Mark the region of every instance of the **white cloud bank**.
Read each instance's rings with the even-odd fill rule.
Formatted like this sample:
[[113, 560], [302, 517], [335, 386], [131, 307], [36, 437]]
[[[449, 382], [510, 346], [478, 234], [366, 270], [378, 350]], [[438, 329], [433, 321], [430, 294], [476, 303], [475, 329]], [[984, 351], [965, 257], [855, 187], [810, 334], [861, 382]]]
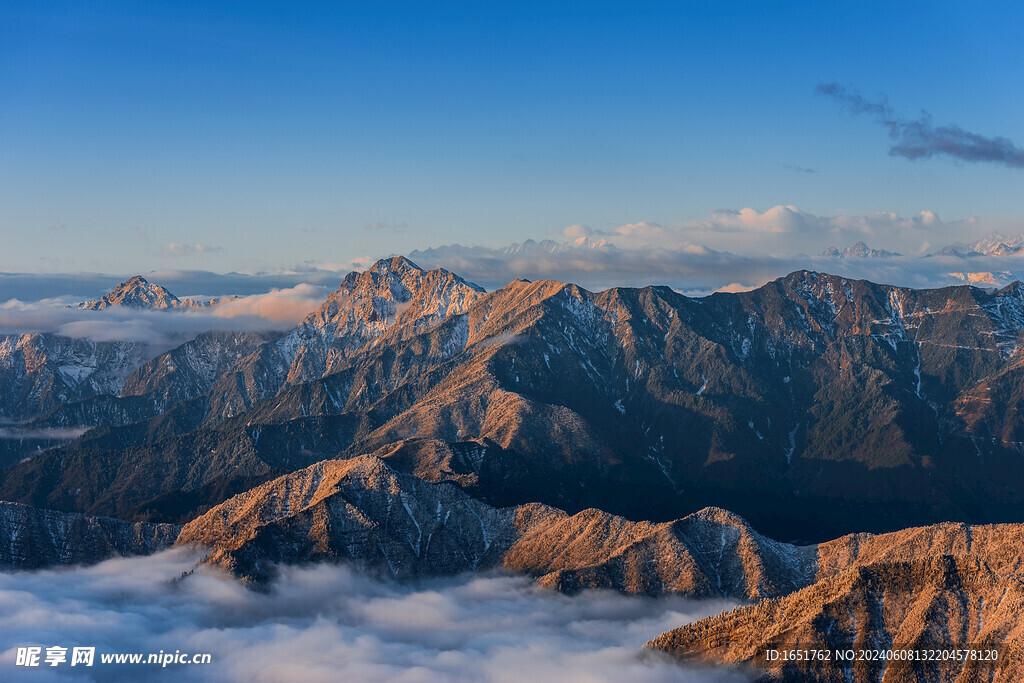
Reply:
[[[197, 555], [181, 548], [146, 558], [116, 559], [93, 567], [0, 575], [0, 622], [4, 635], [0, 661], [0, 680], [73, 680], [324, 681], [600, 681], [691, 681], [704, 683], [751, 680], [737, 671], [684, 668], [657, 653], [641, 652], [643, 643], [664, 631], [733, 606], [725, 601], [696, 601], [673, 597], [653, 599], [596, 591], [570, 597], [536, 587], [528, 578], [490, 573], [427, 581], [415, 586], [372, 580], [335, 565], [285, 569], [269, 594], [255, 593], [207, 567], [179, 582], [169, 581], [192, 567]], [[17, 646], [97, 646], [97, 655], [104, 652], [210, 652], [211, 665], [144, 666], [44, 667], [29, 671], [15, 667]]]
[[[669, 226], [646, 222], [632, 223], [604, 231], [575, 224], [562, 231], [562, 240], [527, 241], [501, 248], [449, 245], [411, 252], [409, 257], [423, 267], [445, 267], [492, 290], [516, 278], [568, 280], [592, 289], [663, 284], [691, 294], [748, 289], [803, 268], [910, 287], [937, 287], [958, 283], [953, 273], [1024, 272], [1024, 257], [971, 258], [969, 262], [954, 256], [921, 257], [948, 244], [974, 240], [996, 228], [1019, 232], [1021, 227], [970, 219], [945, 221], [928, 209], [908, 217], [891, 212], [852, 215], [818, 216], [788, 204], [761, 211], [752, 208], [713, 211], [705, 218]], [[901, 257], [884, 259], [835, 259], [821, 255], [826, 246], [844, 247], [863, 240], [875, 247], [901, 253]]]
[[249, 295], [225, 301], [209, 308], [165, 310], [136, 309], [114, 306], [99, 311], [81, 310], [63, 298], [29, 302], [13, 299], [0, 303], [0, 334], [35, 332], [51, 332], [74, 338], [87, 338], [96, 341], [144, 341], [159, 345], [172, 340], [179, 342], [209, 330], [283, 330], [292, 327], [321, 305], [331, 290], [325, 286], [300, 284], [290, 288]]
[[617, 286], [667, 285], [689, 295], [704, 295], [716, 291], [744, 291], [798, 270], [811, 270], [879, 283], [918, 288], [932, 288], [964, 283], [963, 272], [971, 274], [973, 283], [987, 283], [984, 273], [995, 273], [1002, 284], [1024, 276], [1024, 255], [963, 259], [952, 256], [839, 259], [818, 255], [743, 255], [706, 249], [618, 248], [613, 245], [582, 245], [546, 241], [524, 243], [501, 249], [453, 245], [411, 252], [410, 258], [424, 268], [445, 267], [489, 289], [500, 287], [517, 278], [558, 280], [572, 282], [595, 291]]
[[885, 240], [889, 248], [910, 253], [922, 252], [926, 240], [954, 240], [979, 234], [986, 228], [977, 217], [945, 222], [933, 211], [925, 210], [908, 217], [886, 211], [858, 215], [842, 214], [831, 216], [816, 215], [793, 205], [778, 205], [762, 211], [753, 208], [713, 210], [705, 218], [685, 220], [675, 225], [641, 222], [622, 225], [610, 230], [597, 230], [587, 226], [573, 225], [563, 229], [562, 234], [580, 244], [589, 241], [598, 246], [613, 245], [621, 249], [661, 248], [677, 251], [726, 250], [751, 256], [770, 246], [774, 253], [791, 254], [808, 251], [816, 254], [830, 244], [852, 242], [866, 238]]
[[213, 245], [196, 244], [174, 242], [161, 246], [161, 254], [168, 256], [181, 257], [207, 253], [218, 253], [223, 252], [223, 248]]
[[[909, 287], [937, 287], [969, 281], [981, 284], [1003, 283], [1024, 273], [1024, 255], [962, 259], [952, 255], [921, 258], [950, 244], [973, 241], [994, 230], [1017, 234], [1024, 225], [973, 218], [947, 221], [928, 209], [909, 216], [886, 211], [862, 214], [816, 215], [789, 204], [764, 209], [723, 209], [672, 226], [640, 221], [608, 229], [573, 224], [560, 232], [558, 240], [528, 241], [503, 247], [448, 245], [403, 253], [424, 268], [444, 267], [492, 291], [517, 278], [567, 280], [596, 291], [614, 286], [667, 285], [691, 295], [748, 289], [803, 268]], [[233, 318], [233, 322], [210, 325], [200, 319], [210, 311], [183, 322], [184, 328], [279, 329], [295, 322], [322, 302], [349, 271], [369, 268], [375, 259], [361, 257], [343, 262], [307, 262], [275, 272], [221, 274], [196, 270], [163, 270], [144, 273], [148, 280], [165, 286], [181, 298], [238, 295], [244, 298], [219, 308], [221, 318]], [[46, 309], [44, 298], [66, 303], [97, 298], [127, 277], [95, 274], [46, 274], [0, 273], [0, 316], [0, 331], [45, 329], [54, 311], [47, 309], [38, 325], [30, 320], [38, 311], [15, 311], [23, 301], [39, 302], [30, 307]], [[887, 259], [834, 259], [821, 255], [826, 246], [846, 247], [859, 241], [903, 255]], [[79, 335], [113, 334], [121, 338], [146, 334], [150, 322], [113, 320], [105, 333], [93, 325], [75, 325], [64, 330]]]

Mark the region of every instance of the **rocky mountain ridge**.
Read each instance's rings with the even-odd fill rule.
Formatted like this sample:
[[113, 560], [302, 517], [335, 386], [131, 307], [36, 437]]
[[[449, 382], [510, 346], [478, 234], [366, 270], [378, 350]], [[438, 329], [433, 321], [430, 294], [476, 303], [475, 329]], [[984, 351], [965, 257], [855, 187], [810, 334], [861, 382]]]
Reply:
[[[158, 367], [142, 385], [184, 398], [154, 417], [151, 400], [125, 396], [109, 426], [3, 473], [0, 496], [50, 507], [107, 515], [153, 514], [149, 501], [172, 493], [191, 500], [202, 487], [228, 492], [220, 483], [237, 475], [250, 483], [342, 454], [348, 457], [391, 448], [482, 453], [452, 480], [491, 505], [508, 506], [537, 501], [572, 512], [595, 506], [633, 519], [672, 520], [710, 505], [736, 510], [760, 529], [788, 540], [822, 540], [860, 529], [879, 531], [952, 519], [977, 522], [1018, 520], [1023, 488], [1021, 420], [1016, 411], [1024, 303], [1019, 284], [991, 292], [969, 287], [915, 290], [801, 271], [749, 292], [693, 299], [663, 287], [617, 288], [596, 294], [567, 283], [518, 281], [486, 294], [445, 271], [424, 271], [405, 259], [390, 259], [351, 276], [323, 308], [294, 330], [211, 373], [213, 384], [182, 382], [193, 388], [174, 394], [174, 374]], [[431, 465], [417, 456], [408, 461], [425, 476]], [[186, 521], [196, 509], [166, 519]], [[73, 423], [55, 412], [53, 425]], [[143, 421], [131, 423], [129, 405]]]
[[572, 515], [540, 504], [495, 509], [469, 496], [450, 483], [433, 484], [397, 471], [374, 455], [349, 460], [324, 461], [231, 498], [185, 526], [177, 542], [211, 548], [208, 560], [247, 580], [266, 581], [276, 565], [331, 560], [353, 562], [363, 570], [403, 579], [503, 567], [535, 576], [541, 584], [568, 592], [601, 587], [653, 595], [668, 591], [703, 597], [723, 595], [748, 599], [784, 594], [808, 582], [814, 571], [810, 551], [777, 543], [754, 532], [743, 520], [722, 510], [708, 509], [668, 524], [635, 523], [594, 509]]
[[95, 341], [85, 338], [71, 338], [50, 333], [0, 334], [0, 417], [18, 421], [26, 421], [71, 402], [98, 395], [115, 395], [129, 376], [155, 353], [148, 343], [135, 341]]
[[209, 423], [217, 423], [235, 416], [278, 393], [282, 388], [321, 378], [340, 370], [354, 354], [385, 341], [400, 342], [452, 316], [462, 315], [483, 293], [483, 289], [443, 269], [424, 271], [403, 256], [381, 260], [362, 273], [350, 273], [319, 309], [308, 315], [302, 322], [279, 339], [264, 345], [238, 363], [232, 371], [223, 374], [211, 391], [211, 413]]
[[[766, 600], [680, 627], [649, 642], [648, 647], [665, 651], [687, 661], [753, 666], [765, 673], [759, 680], [804, 681], [939, 682], [1018, 681], [1024, 673], [1024, 651], [1021, 647], [1024, 611], [1024, 581], [1019, 574], [999, 574], [974, 557], [943, 555], [902, 562], [891, 562], [857, 566], [780, 599]], [[942, 655], [928, 662], [902, 658], [889, 661], [883, 656], [840, 658], [840, 652], [884, 653], [889, 651], [954, 653], [966, 649], [995, 654], [994, 660], [944, 659]], [[828, 652], [827, 658], [808, 657], [800, 661], [768, 658], [767, 651]]]
[[[33, 420], [68, 404], [93, 398], [118, 396], [137, 370], [161, 351], [145, 341], [98, 341], [83, 337], [72, 337], [50, 332], [0, 334], [0, 417], [24, 422]], [[163, 287], [149, 282], [141, 276], [135, 276], [118, 285], [101, 299], [79, 303], [77, 308], [84, 310], [103, 310], [115, 306], [137, 309], [160, 310], [204, 308], [216, 304], [217, 300], [180, 299]], [[96, 415], [96, 421], [64, 422], [60, 426], [100, 425], [104, 416]], [[127, 395], [140, 395], [136, 381], [134, 390], [129, 385]], [[216, 359], [203, 359], [201, 364], [208, 365]], [[136, 420], [151, 416], [141, 414]]]
[[[948, 523], [878, 535], [858, 533], [808, 547], [779, 543], [757, 533], [740, 516], [712, 507], [668, 523], [634, 522], [594, 509], [572, 514], [537, 503], [498, 509], [473, 498], [449, 480], [432, 483], [404, 472], [411, 458], [433, 475], [445, 467], [459, 468], [479, 454], [450, 451], [437, 442], [429, 449], [391, 449], [376, 455], [320, 462], [234, 496], [184, 526], [131, 524], [4, 504], [0, 510], [0, 558], [8, 567], [96, 561], [112, 554], [152, 552], [171, 543], [207, 547], [206, 560], [260, 586], [272, 578], [278, 565], [327, 561], [351, 563], [362, 571], [403, 580], [496, 568], [526, 573], [544, 586], [570, 593], [593, 587], [652, 595], [669, 592], [696, 597], [722, 596], [752, 603], [664, 634], [648, 644], [690, 661], [756, 667], [770, 680], [1011, 681], [1022, 673], [1019, 646], [1024, 603], [1024, 524], [970, 525]], [[763, 652], [774, 649], [922, 649], [998, 647], [1005, 663], [999, 667], [942, 663], [914, 667], [906, 663], [766, 660]]]
[[[571, 593], [590, 587], [653, 595], [669, 592], [698, 597], [724, 596], [752, 603], [666, 633], [647, 644], [693, 663], [741, 665], [761, 671], [763, 680], [806, 681], [1014, 681], [1024, 672], [1024, 652], [1020, 648], [1024, 610], [1024, 524], [979, 526], [943, 524], [880, 535], [853, 534], [814, 546], [793, 546], [762, 537], [735, 515], [712, 507], [668, 524], [634, 523], [595, 509], [571, 515], [539, 504], [497, 509], [478, 502], [449, 483], [431, 484], [391, 468], [388, 455], [324, 462], [276, 479], [227, 501], [185, 526], [177, 543], [202, 545], [212, 550], [205, 559], [257, 584], [272, 577], [275, 565], [341, 560], [369, 572], [404, 579], [502, 567], [531, 575], [543, 586]], [[980, 662], [839, 660], [836, 651], [951, 650], [956, 648], [997, 649], [1003, 660], [998, 666]], [[828, 660], [778, 660], [765, 657], [768, 650], [829, 651]]]
[[179, 535], [180, 526], [165, 524], [130, 523], [121, 520], [39, 509], [24, 505], [0, 501], [0, 570], [29, 570], [58, 565], [92, 564], [113, 556], [126, 555], [147, 555], [170, 547]]
[[[185, 526], [178, 542], [212, 548], [209, 560], [247, 578], [262, 578], [270, 563], [301, 563], [319, 560], [351, 560], [403, 579], [500, 565], [538, 576], [543, 584], [567, 590], [600, 586], [645, 593], [677, 592], [697, 596], [722, 595], [751, 600], [783, 596], [857, 568], [912, 562], [925, 558], [970, 557], [998, 575], [1024, 575], [1024, 524], [971, 525], [946, 523], [882, 534], [855, 533], [815, 545], [799, 546], [775, 541], [757, 533], [741, 517], [717, 508], [707, 508], [681, 519], [663, 523], [633, 522], [592, 508], [573, 515], [538, 503], [500, 509], [484, 504], [449, 482], [432, 483], [395, 468], [400, 452], [341, 460], [328, 460], [277, 478], [227, 500]], [[431, 557], [431, 552], [447, 552], [458, 547], [458, 560]], [[268, 542], [284, 533], [302, 542]]]
[[963, 258], [970, 258], [984, 256], [1008, 256], [1017, 254], [1024, 250], [1024, 234], [1009, 236], [1003, 235], [997, 232], [993, 232], [987, 236], [971, 244], [959, 242], [945, 247], [934, 254], [952, 256]]

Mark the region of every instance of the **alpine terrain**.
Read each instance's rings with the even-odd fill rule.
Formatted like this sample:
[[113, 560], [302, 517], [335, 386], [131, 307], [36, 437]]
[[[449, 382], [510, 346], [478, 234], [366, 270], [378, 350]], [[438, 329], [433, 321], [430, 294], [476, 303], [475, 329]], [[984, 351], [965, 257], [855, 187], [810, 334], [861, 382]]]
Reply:
[[[0, 472], [0, 561], [8, 568], [91, 562], [113, 555], [147, 553], [174, 543], [205, 548], [205, 560], [260, 589], [270, 586], [280, 564], [338, 561], [399, 580], [497, 568], [528, 574], [544, 586], [572, 593], [588, 588], [737, 599], [749, 605], [670, 631], [649, 645], [685, 659], [750, 667], [760, 675], [798, 680], [975, 680], [981, 669], [940, 667], [766, 661], [765, 650], [816, 643], [844, 649], [888, 645], [1009, 646], [1019, 635], [1024, 509], [1024, 374], [1024, 285], [916, 290], [800, 270], [750, 291], [691, 298], [660, 286], [589, 291], [568, 282], [516, 280], [491, 293], [445, 269], [425, 270], [400, 255], [347, 275], [320, 307], [291, 329], [274, 332], [206, 331], [166, 351], [130, 342], [97, 342], [49, 333], [6, 335], [0, 342], [0, 410], [4, 467]], [[166, 315], [213, 303], [182, 300], [137, 276], [83, 310], [115, 306], [166, 309]], [[836, 257], [885, 257], [859, 244]], [[1003, 665], [990, 671], [992, 680], [1012, 680], [1019, 670]]]

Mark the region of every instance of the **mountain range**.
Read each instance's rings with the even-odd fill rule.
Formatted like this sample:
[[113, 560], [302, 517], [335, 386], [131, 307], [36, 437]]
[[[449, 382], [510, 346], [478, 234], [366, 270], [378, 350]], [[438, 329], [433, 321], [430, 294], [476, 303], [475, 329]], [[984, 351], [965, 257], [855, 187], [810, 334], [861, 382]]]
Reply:
[[[574, 512], [592, 506], [633, 519], [667, 521], [714, 504], [739, 513], [764, 532], [792, 541], [816, 541], [859, 530], [883, 531], [952, 519], [974, 522], [1018, 521], [1024, 470], [1020, 466], [1021, 426], [1016, 410], [1024, 304], [1019, 283], [991, 293], [968, 286], [919, 291], [801, 271], [748, 292], [689, 299], [664, 286], [591, 292], [567, 283], [516, 281], [490, 294], [444, 270], [424, 271], [400, 256], [348, 277], [320, 309], [282, 336], [206, 334], [130, 370], [112, 391], [59, 402], [27, 424], [46, 430], [97, 425], [76, 440], [6, 469], [0, 487], [3, 498], [63, 510], [144, 520], [182, 522], [219, 499], [198, 493], [205, 486], [226, 495], [238, 481], [252, 483], [341, 454], [352, 456], [384, 448], [480, 450], [485, 454], [463, 480], [467, 491], [494, 505], [542, 502]], [[20, 393], [8, 392], [7, 404], [24, 405]]]
[[[994, 232], [989, 235], [972, 243], [958, 242], [926, 254], [926, 257], [949, 256], [965, 259], [987, 256], [992, 257], [1011, 256], [1024, 252], [1024, 234], [1009, 236]], [[832, 246], [824, 250], [823, 255], [835, 258], [851, 259], [856, 258], [889, 258], [901, 256], [901, 254], [881, 249], [873, 249], [864, 242], [860, 241], [855, 244], [842, 249]]]
[[[571, 592], [594, 586], [651, 594], [725, 595], [758, 603], [661, 638], [652, 645], [685, 657], [759, 665], [750, 654], [783, 637], [767, 627], [783, 613], [801, 614], [790, 635], [803, 642], [823, 637], [823, 618], [849, 602], [855, 625], [836, 644], [865, 637], [903, 639], [906, 619], [858, 612], [880, 590], [901, 614], [933, 608], [965, 627], [946, 642], [977, 643], [971, 610], [956, 612], [951, 595], [975, 605], [994, 636], [1009, 637], [1013, 604], [994, 608], [994, 592], [1017, 590], [1024, 488], [1024, 424], [1020, 415], [1024, 284], [991, 291], [966, 285], [921, 291], [801, 270], [747, 292], [687, 297], [667, 287], [616, 288], [594, 293], [567, 282], [517, 280], [491, 293], [445, 269], [427, 270], [396, 256], [347, 276], [321, 307], [292, 329], [271, 333], [209, 331], [161, 354], [129, 342], [93, 342], [46, 333], [7, 335], [0, 342], [0, 415], [14, 422], [2, 445], [0, 535], [16, 527], [21, 550], [7, 550], [7, 567], [96, 559], [85, 550], [55, 554], [54, 514], [104, 532], [87, 543], [114, 554], [150, 551], [176, 540], [210, 547], [208, 560], [259, 586], [272, 578], [274, 563], [343, 560], [399, 578], [501, 567], [532, 574], [544, 585]], [[107, 306], [190, 307], [158, 286], [134, 277], [103, 299]], [[913, 586], [944, 586], [926, 606]], [[750, 633], [723, 650], [720, 633]], [[956, 582], [977, 566], [978, 582]], [[782, 677], [809, 673], [767, 667]]]
[[[796, 546], [767, 539], [734, 514], [711, 507], [670, 523], [633, 522], [592, 508], [573, 515], [539, 504], [497, 509], [475, 499], [450, 482], [434, 484], [395, 469], [394, 454], [322, 462], [241, 493], [185, 525], [132, 523], [0, 503], [0, 567], [20, 569], [98, 561], [109, 556], [149, 553], [174, 544], [206, 548], [203, 562], [218, 565], [260, 590], [267, 587], [279, 565], [342, 561], [369, 574], [405, 580], [500, 568], [531, 575], [540, 585], [568, 593], [597, 588], [650, 595], [673, 593], [697, 597], [729, 597], [748, 604], [666, 633], [647, 644], [691, 663], [744, 666], [761, 673], [762, 680], [967, 681], [1014, 681], [1024, 672], [1020, 643], [1024, 590], [1021, 560], [1024, 524], [977, 526], [947, 523], [879, 535], [854, 534], [816, 545]], [[999, 666], [977, 663], [911, 665], [905, 662], [837, 661], [835, 651], [972, 648], [999, 652]], [[829, 650], [830, 660], [775, 661], [765, 658], [767, 650]]]

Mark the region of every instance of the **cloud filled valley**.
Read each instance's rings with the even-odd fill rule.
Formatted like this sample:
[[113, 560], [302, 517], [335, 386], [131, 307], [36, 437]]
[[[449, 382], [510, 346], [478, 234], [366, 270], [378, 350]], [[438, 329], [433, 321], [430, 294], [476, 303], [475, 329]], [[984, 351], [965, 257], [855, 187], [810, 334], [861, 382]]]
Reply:
[[284, 289], [276, 289], [260, 294], [251, 294], [226, 300], [206, 308], [174, 310], [144, 309], [115, 306], [100, 310], [84, 310], [76, 307], [65, 297], [32, 301], [12, 299], [0, 303], [0, 334], [14, 334], [32, 332], [52, 332], [62, 336], [100, 341], [131, 341], [148, 342], [158, 347], [173, 342], [177, 344], [208, 330], [261, 331], [288, 329], [320, 305], [330, 291], [328, 287], [303, 283]]
[[[644, 598], [594, 590], [572, 597], [535, 586], [527, 577], [489, 572], [405, 585], [361, 576], [338, 564], [285, 568], [268, 593], [254, 591], [205, 565], [178, 581], [199, 559], [193, 551], [176, 549], [151, 556], [110, 560], [92, 567], [0, 574], [0, 631], [4, 632], [5, 649], [0, 655], [0, 678], [26, 673], [14, 667], [16, 646], [97, 646], [95, 667], [42, 667], [31, 672], [33, 681], [80, 680], [172, 680], [200, 676], [202, 680], [305, 681], [366, 680], [447, 681], [575, 680], [614, 681], [618, 680], [727, 682], [748, 680], [733, 670], [681, 669], [677, 663], [641, 648], [646, 641], [670, 629], [735, 606], [727, 600], [695, 600], [678, 597]], [[176, 651], [212, 653], [212, 664], [161, 667], [99, 664], [99, 653]]]

